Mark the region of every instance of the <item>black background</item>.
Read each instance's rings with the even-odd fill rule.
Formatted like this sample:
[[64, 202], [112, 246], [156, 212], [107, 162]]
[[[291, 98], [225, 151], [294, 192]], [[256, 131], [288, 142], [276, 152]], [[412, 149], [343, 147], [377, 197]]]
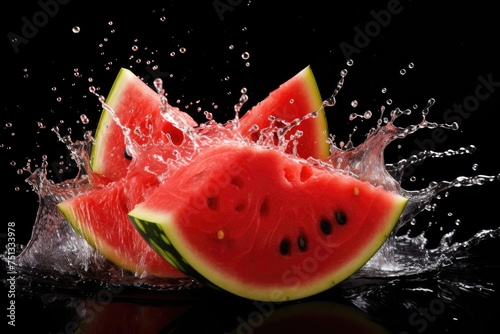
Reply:
[[[11, 8], [2, 10], [2, 55], [3, 75], [0, 144], [2, 180], [2, 246], [5, 242], [6, 224], [11, 221], [16, 222], [16, 243], [24, 245], [29, 240], [37, 208], [37, 197], [26, 183], [27, 173], [17, 174], [30, 158], [32, 169], [41, 164], [43, 154], [48, 156], [50, 178], [56, 181], [69, 178], [75, 170], [70, 168], [61, 175], [54, 166], [70, 164], [66, 148], [60, 143], [51, 128], [57, 125], [63, 135], [71, 128], [73, 140], [81, 139], [84, 131], [95, 129], [101, 110], [99, 100], [88, 91], [94, 85], [100, 94], [106, 95], [120, 67], [128, 67], [151, 84], [154, 76], [162, 77], [171, 103], [189, 111], [201, 121], [204, 115], [196, 109], [212, 111], [216, 120], [226, 120], [233, 115], [233, 106], [238, 100], [241, 88], [248, 88], [249, 100], [245, 107], [251, 107], [282, 83], [307, 65], [311, 65], [324, 99], [332, 93], [344, 67], [349, 71], [335, 107], [328, 110], [330, 132], [336, 134], [338, 140], [347, 140], [354, 124], [359, 126], [353, 137], [354, 144], [363, 141], [363, 129], [374, 125], [375, 120], [354, 123], [347, 121], [350, 112], [377, 111], [389, 97], [394, 102], [386, 108], [419, 106], [412, 116], [401, 120], [401, 124], [419, 121], [418, 110], [422, 109], [429, 98], [437, 99], [428, 117], [429, 121], [442, 122], [451, 115], [461, 123], [459, 131], [447, 131], [445, 140], [433, 141], [431, 149], [439, 151], [475, 145], [478, 151], [471, 155], [427, 161], [405, 178], [403, 184], [407, 189], [424, 187], [432, 180], [450, 180], [461, 175], [498, 175], [500, 83], [498, 40], [499, 25], [495, 6], [485, 1], [447, 4], [425, 1], [328, 2], [311, 0], [304, 2], [278, 1], [186, 1], [142, 2], [45, 1], [10, 2]], [[493, 182], [482, 186], [452, 189], [449, 196], [438, 201], [436, 210], [419, 215], [422, 228], [432, 221], [431, 234], [454, 229], [456, 218], [462, 222], [456, 232], [456, 240], [465, 240], [481, 229], [499, 227], [499, 182]], [[428, 129], [422, 131], [388, 148], [386, 159], [391, 162], [423, 148], [418, 145], [432, 134]], [[452, 107], [472, 103], [467, 114], [445, 113]], [[346, 66], [345, 47], [351, 47], [354, 66]], [[480, 87], [482, 80], [491, 80], [490, 92]], [[13, 33], [24, 39], [18, 44], [11, 42]], [[383, 16], [392, 4], [398, 4], [390, 15]], [[351, 100], [360, 102], [356, 110], [350, 106]], [[81, 115], [88, 117], [90, 123], [82, 124]], [[250, 53], [248, 60], [241, 59], [242, 52]], [[478, 92], [489, 96], [478, 100]], [[80, 33], [73, 32], [74, 27], [80, 27]], [[400, 75], [400, 69], [406, 69], [406, 75]], [[409, 182], [410, 176], [415, 176], [417, 181]]]

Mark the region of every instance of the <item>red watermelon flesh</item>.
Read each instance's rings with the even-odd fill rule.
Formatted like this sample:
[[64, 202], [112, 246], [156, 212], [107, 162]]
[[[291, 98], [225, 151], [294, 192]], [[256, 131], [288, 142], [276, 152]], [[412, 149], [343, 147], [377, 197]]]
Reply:
[[[128, 129], [131, 143], [137, 146], [151, 145], [171, 142], [180, 146], [184, 140], [184, 133], [161, 115], [162, 102], [159, 94], [128, 69], [122, 68], [117, 76], [105, 103], [113, 112], [103, 109], [96, 132], [91, 155], [91, 167], [94, 172], [115, 181], [125, 176], [133, 154], [127, 151], [124, 130]], [[194, 127], [198, 124], [187, 114], [174, 107], [167, 104], [166, 106], [173, 117], [188, 126]]]
[[397, 194], [324, 167], [314, 166], [305, 161], [272, 149], [264, 149], [258, 146], [235, 143], [206, 148], [185, 167], [177, 170], [167, 182], [161, 185], [129, 213], [130, 219], [151, 246], [186, 274], [243, 297], [267, 301], [282, 301], [306, 297], [323, 291], [346, 279], [370, 259], [390, 234], [408, 200]]

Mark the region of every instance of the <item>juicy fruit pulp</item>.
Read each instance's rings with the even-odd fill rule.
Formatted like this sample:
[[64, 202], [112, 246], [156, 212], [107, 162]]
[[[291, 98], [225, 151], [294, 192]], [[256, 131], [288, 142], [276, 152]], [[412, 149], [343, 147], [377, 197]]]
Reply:
[[[94, 182], [95, 189], [58, 204], [58, 208], [76, 231], [109, 260], [120, 267], [140, 276], [180, 277], [184, 275], [155, 252], [138, 233], [127, 217], [127, 213], [146, 198], [176, 166], [175, 162], [180, 153], [185, 158], [193, 153], [192, 139], [162, 115], [162, 107], [166, 107], [170, 117], [189, 127], [196, 125], [190, 116], [171, 106], [162, 104], [159, 94], [149, 87], [129, 70], [121, 69], [109, 94], [99, 124], [92, 152], [91, 167], [88, 174], [91, 179], [103, 178], [106, 182]], [[261, 129], [269, 125], [268, 116], [274, 114], [285, 121], [291, 121], [305, 115], [321, 105], [321, 99], [310, 67], [307, 67], [278, 88], [259, 104], [255, 106], [240, 119], [239, 131], [245, 138], [251, 124], [257, 124]], [[322, 110], [317, 117], [299, 125], [307, 146], [299, 146], [301, 155], [322, 157], [329, 147], [324, 139], [326, 132], [326, 118]]]
[[189, 165], [176, 171], [168, 181], [159, 187], [128, 215], [150, 244], [171, 263], [186, 274], [198, 278], [242, 297], [267, 301], [282, 301], [306, 297], [324, 291], [350, 276], [370, 259], [390, 234], [408, 200], [396, 194], [325, 167], [309, 164], [303, 159], [295, 158], [280, 151], [236, 143], [206, 148], [190, 161]]

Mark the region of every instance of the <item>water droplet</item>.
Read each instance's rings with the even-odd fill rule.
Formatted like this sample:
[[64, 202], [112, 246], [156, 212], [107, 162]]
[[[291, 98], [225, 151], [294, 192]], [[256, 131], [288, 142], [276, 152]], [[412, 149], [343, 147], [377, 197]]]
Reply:
[[89, 122], [89, 121], [88, 117], [84, 114], [83, 113], [80, 117], [80, 121], [81, 120], [83, 124], [88, 124]]
[[248, 52], [243, 52], [241, 56], [242, 58], [242, 59], [246, 60], [249, 59], [250, 55]]
[[357, 100], [353, 100], [352, 102], [351, 100], [351, 105], [354, 109], [355, 108], [358, 106], [358, 101]]
[[108, 25], [112, 26], [110, 25], [113, 25], [113, 21], [109, 21], [108, 24]]
[[174, 57], [175, 56], [175, 52], [172, 51], [170, 54], [171, 57]]
[[402, 75], [405, 75], [406, 73], [406, 69], [401, 69], [399, 73]]
[[72, 32], [75, 33], [79, 33], [80, 31], [80, 27], [79, 26], [75, 26], [72, 28]]
[[414, 68], [414, 64], [415, 63], [411, 62], [408, 64], [408, 68], [413, 69]]
[[354, 60], [350, 59], [346, 62], [347, 66], [352, 66], [354, 62], [352, 61]]
[[392, 99], [387, 99], [386, 102], [387, 105], [391, 105], [393, 103]]
[[134, 45], [133, 44], [132, 49], [133, 51], [137, 51], [138, 50], [138, 46]]
[[186, 52], [186, 48], [185, 47], [181, 47], [179, 50], [180, 53], [185, 53]]

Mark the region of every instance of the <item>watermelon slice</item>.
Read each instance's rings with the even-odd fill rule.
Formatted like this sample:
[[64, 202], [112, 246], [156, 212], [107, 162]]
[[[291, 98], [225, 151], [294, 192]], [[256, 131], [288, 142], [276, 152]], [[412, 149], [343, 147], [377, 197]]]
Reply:
[[[170, 122], [161, 116], [161, 100], [159, 94], [128, 69], [122, 68], [118, 74], [106, 100], [106, 104], [112, 111], [103, 109], [96, 132], [91, 154], [91, 167], [94, 172], [111, 180], [116, 180], [125, 176], [132, 157], [126, 148], [124, 129], [130, 129], [129, 135], [131, 143], [140, 146], [172, 142], [178, 146], [184, 142], [184, 133]], [[172, 106], [168, 106], [170, 112], [186, 125], [194, 127], [198, 124], [187, 114]]]
[[[307, 66], [293, 77], [284, 83], [277, 89], [270, 93], [268, 97], [246, 112], [241, 119], [239, 129], [243, 135], [251, 133], [252, 138], [255, 142], [259, 138], [260, 132], [251, 132], [252, 126], [257, 125], [260, 130], [269, 127], [269, 115], [287, 122], [291, 122], [312, 112], [317, 111], [319, 115], [313, 120], [305, 120], [295, 127], [285, 135], [285, 139], [289, 139], [291, 135], [300, 130], [303, 134], [298, 143], [296, 150], [297, 155], [304, 158], [310, 157], [321, 159], [328, 157], [329, 153], [329, 145], [327, 144], [328, 128], [326, 117], [322, 105], [322, 100], [311, 67]], [[293, 153], [293, 143], [289, 142], [285, 152]]]
[[185, 275], [165, 261], [150, 247], [146, 243], [128, 221], [127, 213], [145, 198], [160, 182], [159, 176], [167, 170], [166, 161], [175, 158], [173, 152], [175, 145], [160, 147], [152, 146], [140, 153], [129, 167], [127, 176], [108, 185], [79, 195], [57, 204], [59, 210], [78, 233], [84, 237], [87, 242], [114, 264], [139, 276], [154, 276], [176, 278], [185, 277]]
[[178, 169], [167, 182], [159, 187], [129, 213], [130, 219], [151, 246], [169, 262], [188, 275], [242, 297], [264, 301], [283, 301], [307, 297], [330, 288], [353, 274], [372, 257], [390, 234], [407, 202], [406, 198], [333, 170], [309, 164], [305, 160], [271, 149], [264, 149], [257, 145], [244, 145], [235, 143], [207, 148], [194, 158], [187, 167]]
[[[160, 116], [160, 96], [129, 70], [121, 68], [106, 102], [116, 116], [104, 108], [98, 127], [95, 143], [92, 151], [91, 176], [109, 178], [111, 182], [58, 204], [58, 208], [72, 226], [92, 245], [108, 259], [117, 265], [140, 276], [180, 277], [184, 275], [177, 268], [173, 267], [154, 251], [145, 241], [130, 222], [126, 214], [143, 200], [175, 166], [176, 152], [187, 156], [192, 153], [190, 143], [183, 132]], [[278, 116], [289, 121], [319, 107], [321, 99], [310, 68], [307, 67], [276, 90], [258, 106], [251, 109], [256, 112], [249, 113], [241, 118], [243, 131], [256, 115], [264, 115], [265, 120], [272, 113], [279, 111]], [[303, 128], [304, 134], [302, 138], [312, 145], [301, 151], [306, 155], [315, 155], [328, 149], [328, 145], [323, 139], [326, 128], [326, 117], [321, 113], [317, 118], [305, 121], [315, 126]], [[130, 127], [135, 130], [130, 132], [130, 137], [135, 145], [133, 161], [126, 153], [124, 135], [121, 126]], [[177, 109], [170, 110], [188, 126], [195, 125], [190, 117]], [[299, 108], [279, 107], [290, 104], [292, 97]], [[121, 125], [114, 121], [116, 117]], [[290, 111], [285, 115], [284, 110]]]

